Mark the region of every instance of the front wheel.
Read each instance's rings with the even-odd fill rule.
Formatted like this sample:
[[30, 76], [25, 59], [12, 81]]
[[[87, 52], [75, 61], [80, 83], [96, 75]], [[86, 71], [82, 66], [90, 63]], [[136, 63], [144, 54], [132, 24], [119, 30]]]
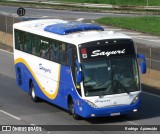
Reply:
[[80, 118], [80, 116], [75, 113], [75, 106], [73, 101], [72, 99], [69, 103], [68, 107], [69, 113], [69, 114], [73, 116], [74, 119], [79, 120]]
[[37, 97], [35, 93], [34, 84], [32, 82], [30, 85], [30, 95], [33, 102], [38, 102], [39, 98]]

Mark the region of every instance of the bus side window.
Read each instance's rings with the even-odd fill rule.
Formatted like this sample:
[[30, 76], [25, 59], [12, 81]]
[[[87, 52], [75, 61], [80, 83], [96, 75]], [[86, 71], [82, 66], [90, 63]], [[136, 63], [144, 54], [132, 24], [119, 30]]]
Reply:
[[21, 50], [20, 49], [20, 38], [19, 31], [15, 30], [15, 49]]
[[71, 51], [71, 61], [72, 61], [71, 65], [73, 78], [75, 84], [76, 86], [76, 74], [77, 68], [76, 64], [77, 56], [77, 51], [75, 46], [72, 46]]
[[40, 36], [35, 36], [34, 39], [35, 48], [35, 52], [36, 56], [40, 57]]
[[32, 55], [36, 55], [36, 50], [35, 45], [36, 47], [35, 40], [35, 36], [33, 34], [31, 41], [31, 53]]
[[77, 51], [76, 46], [72, 46], [71, 53], [71, 59], [72, 63], [71, 66], [73, 79], [76, 87], [77, 91], [81, 97], [81, 93], [80, 86], [77, 82], [76, 79], [76, 74], [78, 69], [76, 64], [77, 56]]
[[72, 62], [71, 57], [72, 52], [70, 51], [72, 51], [72, 47], [69, 45], [67, 45], [67, 52], [68, 62], [68, 66], [72, 66]]
[[24, 44], [25, 45], [24, 48], [25, 48], [25, 52], [29, 53], [30, 54], [31, 54], [32, 48], [31, 49], [32, 45], [31, 47], [31, 41], [32, 35], [28, 33], [26, 33], [26, 40]]
[[24, 51], [24, 45], [23, 47], [24, 40], [23, 42], [24, 36], [24, 32], [17, 30], [15, 30], [15, 48], [21, 51]]
[[59, 63], [60, 51], [59, 53], [60, 47], [61, 46], [57, 43], [59, 42], [57, 42], [53, 40], [52, 40], [50, 44], [51, 44], [50, 49], [50, 59], [51, 61]]
[[40, 57], [44, 58], [45, 59], [49, 59], [49, 55], [50, 47], [49, 42], [47, 38], [41, 38], [40, 45]]
[[60, 53], [60, 60], [61, 62], [60, 63], [64, 65], [68, 65], [68, 60], [67, 49], [67, 45], [63, 43], [62, 42]]
[[26, 36], [24, 32], [22, 32], [22, 39], [23, 37], [22, 43], [22, 47], [21, 49], [24, 53], [26, 50]]

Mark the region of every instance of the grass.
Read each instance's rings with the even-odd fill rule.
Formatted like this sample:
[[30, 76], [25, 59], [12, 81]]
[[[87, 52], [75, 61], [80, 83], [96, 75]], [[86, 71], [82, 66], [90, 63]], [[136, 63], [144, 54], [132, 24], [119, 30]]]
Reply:
[[160, 17], [103, 17], [105, 18], [101, 18], [97, 20], [96, 21], [96, 22], [101, 24], [114, 26], [119, 27], [126, 29], [138, 31], [151, 34], [160, 36]]
[[[147, 0], [60, 0], [59, 1], [72, 2], [84, 3], [88, 3], [103, 4], [108, 4], [119, 5], [123, 5], [127, 6], [125, 5], [136, 6], [146, 6], [147, 4]], [[160, 6], [160, 0], [148, 0], [148, 5], [151, 6]], [[57, 1], [59, 0], [50, 0], [51, 1]]]

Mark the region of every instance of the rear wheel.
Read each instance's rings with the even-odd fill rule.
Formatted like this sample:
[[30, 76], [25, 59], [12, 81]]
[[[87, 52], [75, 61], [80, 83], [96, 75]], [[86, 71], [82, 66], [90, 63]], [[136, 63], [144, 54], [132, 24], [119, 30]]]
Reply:
[[72, 98], [69, 102], [68, 108], [69, 112], [69, 114], [73, 116], [74, 119], [79, 120], [80, 118], [80, 116], [75, 113], [75, 106], [73, 101]]
[[31, 81], [30, 88], [30, 95], [33, 102], [38, 102], [39, 98], [37, 97], [35, 93], [34, 85]]

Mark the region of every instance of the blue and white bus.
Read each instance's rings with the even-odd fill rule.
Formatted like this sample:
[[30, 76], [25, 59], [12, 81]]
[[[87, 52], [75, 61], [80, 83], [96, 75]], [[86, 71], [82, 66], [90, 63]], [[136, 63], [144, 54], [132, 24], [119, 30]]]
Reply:
[[137, 58], [141, 58], [141, 69], [142, 73], [146, 73], [146, 68], [145, 57], [141, 54], [136, 54], [133, 41], [130, 37], [119, 33], [115, 33], [111, 31], [105, 31], [100, 25], [76, 22], [71, 22], [53, 19], [45, 19], [43, 20], [35, 20], [17, 23], [14, 24], [13, 29], [14, 59], [17, 83], [19, 87], [30, 95], [32, 100], [36, 102], [40, 98], [65, 109], [76, 119], [80, 117], [87, 118], [105, 116], [115, 116], [135, 112], [139, 110], [141, 99], [141, 86]]

